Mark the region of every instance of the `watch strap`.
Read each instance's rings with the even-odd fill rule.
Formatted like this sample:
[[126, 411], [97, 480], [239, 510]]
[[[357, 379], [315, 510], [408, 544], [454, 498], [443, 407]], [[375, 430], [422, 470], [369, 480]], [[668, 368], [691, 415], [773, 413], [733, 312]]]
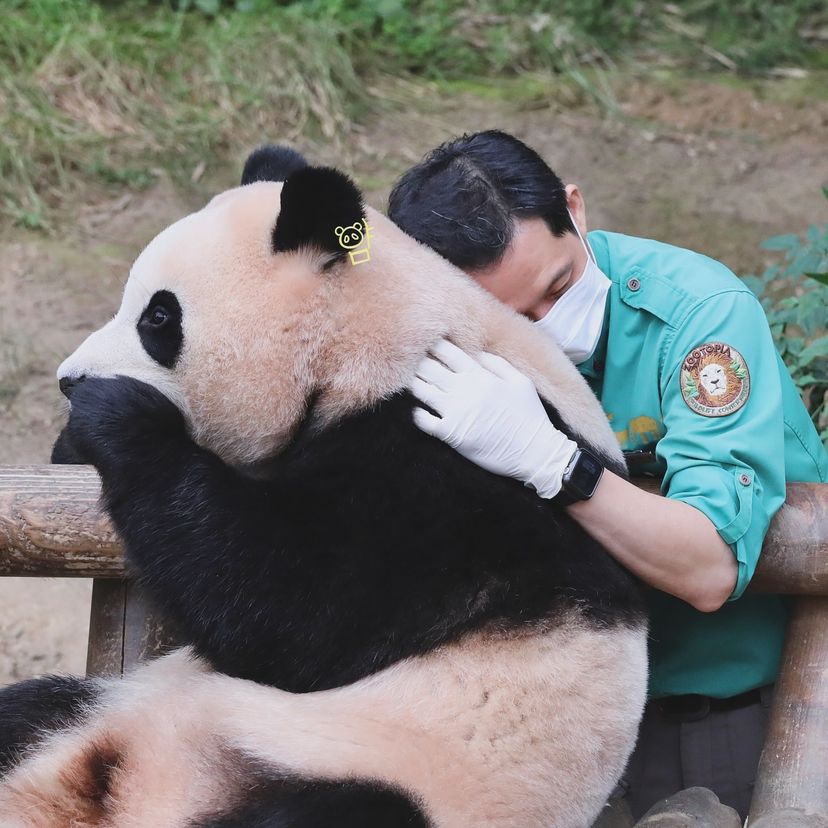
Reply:
[[[604, 468], [600, 461], [592, 452], [579, 447], [573, 455], [562, 475], [562, 483], [560, 492], [556, 497], [556, 503], [563, 506], [590, 499], [593, 495], [603, 474]], [[587, 493], [569, 484], [569, 479], [584, 456], [588, 457], [597, 468], [597, 473], [592, 484], [591, 490]]]

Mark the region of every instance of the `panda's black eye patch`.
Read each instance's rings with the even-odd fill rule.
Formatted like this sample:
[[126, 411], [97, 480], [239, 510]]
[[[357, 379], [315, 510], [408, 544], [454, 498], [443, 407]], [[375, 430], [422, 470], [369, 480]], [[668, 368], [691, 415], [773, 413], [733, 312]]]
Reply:
[[137, 329], [142, 345], [149, 356], [166, 368], [173, 368], [180, 354], [183, 344], [182, 314], [180, 305], [175, 295], [171, 291], [161, 290], [153, 295], [138, 320]]

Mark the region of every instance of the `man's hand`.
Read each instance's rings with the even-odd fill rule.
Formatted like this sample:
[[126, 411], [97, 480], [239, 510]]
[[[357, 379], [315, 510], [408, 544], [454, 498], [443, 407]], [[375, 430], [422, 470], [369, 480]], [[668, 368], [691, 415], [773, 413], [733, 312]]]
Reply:
[[414, 421], [423, 431], [444, 441], [472, 462], [493, 473], [514, 478], [535, 489], [540, 497], [551, 499], [560, 491], [562, 474], [577, 448], [576, 444], [553, 426], [549, 420], [532, 382], [503, 358], [483, 351], [476, 359], [446, 340], [442, 340], [419, 365], [409, 388], [415, 397], [434, 411], [438, 416], [418, 407], [414, 412]]
[[[433, 350], [433, 357], [423, 359], [409, 388], [415, 396], [440, 416], [418, 408], [414, 412], [415, 423], [424, 431], [447, 442], [468, 459], [491, 472], [515, 478], [536, 489], [540, 497], [553, 498], [561, 489], [561, 476], [577, 446], [550, 423], [532, 382], [506, 361], [495, 355], [482, 353], [475, 359], [444, 339]], [[593, 498], [567, 507], [567, 512], [620, 562], [648, 584], [683, 599], [701, 611], [717, 610], [731, 593], [736, 582], [736, 559], [705, 514], [684, 502], [649, 493], [606, 470]], [[630, 518], [646, 514], [645, 521]]]

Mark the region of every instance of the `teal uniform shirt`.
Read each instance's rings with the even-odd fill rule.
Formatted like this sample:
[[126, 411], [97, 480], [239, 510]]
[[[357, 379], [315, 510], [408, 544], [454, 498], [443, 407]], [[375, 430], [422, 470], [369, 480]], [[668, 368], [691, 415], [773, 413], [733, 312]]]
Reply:
[[[651, 697], [695, 693], [727, 698], [776, 680], [786, 624], [785, 603], [780, 597], [744, 592], [754, 572], [769, 522], [784, 501], [786, 481], [825, 481], [828, 476], [828, 457], [788, 372], [775, 349], [763, 309], [749, 289], [726, 266], [700, 254], [654, 241], [597, 231], [587, 234], [600, 268], [611, 281], [603, 331], [595, 354], [578, 367], [598, 396], [633, 470], [663, 477], [662, 490], [666, 496], [687, 502], [707, 515], [736, 557], [739, 577], [730, 600], [715, 613], [703, 613], [665, 593], [649, 588]], [[670, 537], [664, 537], [665, 554], [670, 554]], [[647, 521], [646, 514], [631, 519]]]

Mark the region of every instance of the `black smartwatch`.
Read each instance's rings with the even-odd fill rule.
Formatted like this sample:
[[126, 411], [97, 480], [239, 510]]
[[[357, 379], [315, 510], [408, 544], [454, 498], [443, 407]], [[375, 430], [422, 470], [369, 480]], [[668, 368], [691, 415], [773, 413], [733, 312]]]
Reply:
[[586, 449], [578, 448], [573, 455], [562, 476], [562, 489], [555, 499], [556, 503], [566, 506], [576, 502], [590, 499], [593, 495], [603, 474], [604, 468], [598, 458]]

